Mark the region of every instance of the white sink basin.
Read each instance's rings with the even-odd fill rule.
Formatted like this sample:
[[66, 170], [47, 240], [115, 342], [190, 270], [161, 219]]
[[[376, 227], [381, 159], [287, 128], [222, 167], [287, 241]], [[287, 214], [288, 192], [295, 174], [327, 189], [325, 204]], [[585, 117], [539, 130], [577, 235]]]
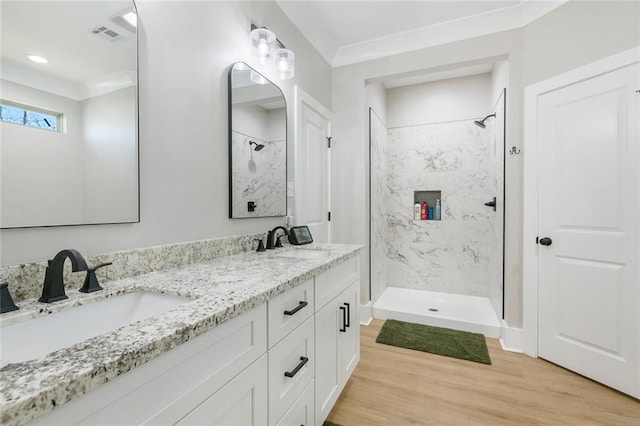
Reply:
[[327, 251], [314, 249], [292, 249], [286, 251], [275, 253], [275, 256], [292, 258], [303, 259], [318, 259], [325, 258], [329, 257], [331, 253]]
[[48, 315], [5, 326], [0, 329], [0, 367], [10, 363], [21, 362], [38, 358], [59, 349], [74, 345], [88, 339], [117, 329], [123, 326], [155, 315], [192, 300], [185, 297], [149, 292], [138, 291], [116, 296], [85, 305], [71, 308]]

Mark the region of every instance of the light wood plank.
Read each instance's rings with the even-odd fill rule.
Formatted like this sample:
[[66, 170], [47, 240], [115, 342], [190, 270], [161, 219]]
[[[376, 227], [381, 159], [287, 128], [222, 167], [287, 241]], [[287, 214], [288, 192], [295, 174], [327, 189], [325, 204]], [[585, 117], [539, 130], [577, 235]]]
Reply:
[[487, 365], [375, 343], [375, 339], [384, 321], [375, 319], [370, 326], [361, 326], [361, 360], [355, 371], [329, 416], [329, 420], [346, 426], [447, 425], [464, 426], [495, 425], [640, 425], [640, 401], [548, 362], [521, 354], [503, 351], [498, 340], [486, 338], [492, 365]]

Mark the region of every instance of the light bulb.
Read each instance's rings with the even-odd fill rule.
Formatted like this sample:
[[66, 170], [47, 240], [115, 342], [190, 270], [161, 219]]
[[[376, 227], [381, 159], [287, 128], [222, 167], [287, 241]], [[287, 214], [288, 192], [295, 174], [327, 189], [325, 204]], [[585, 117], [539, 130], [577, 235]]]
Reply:
[[265, 57], [268, 55], [269, 51], [269, 47], [267, 43], [267, 41], [265, 37], [261, 37], [259, 43], [258, 49], [260, 57]]

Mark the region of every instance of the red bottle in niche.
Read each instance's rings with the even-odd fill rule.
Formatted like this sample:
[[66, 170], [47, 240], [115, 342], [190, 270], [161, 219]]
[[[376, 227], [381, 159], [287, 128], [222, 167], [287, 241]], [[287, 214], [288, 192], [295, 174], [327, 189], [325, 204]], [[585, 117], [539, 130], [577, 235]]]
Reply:
[[428, 206], [426, 202], [423, 202], [421, 206], [421, 220], [427, 220], [428, 216]]

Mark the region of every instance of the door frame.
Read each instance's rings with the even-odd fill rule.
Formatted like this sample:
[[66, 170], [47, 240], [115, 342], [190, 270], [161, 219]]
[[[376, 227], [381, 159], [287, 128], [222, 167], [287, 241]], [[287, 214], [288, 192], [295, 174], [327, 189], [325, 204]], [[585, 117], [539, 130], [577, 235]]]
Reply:
[[539, 145], [537, 141], [538, 97], [550, 92], [624, 67], [640, 61], [640, 46], [633, 48], [525, 87], [524, 108], [524, 132], [523, 149], [524, 153], [523, 166], [523, 266], [522, 274], [523, 282], [523, 332], [524, 338], [523, 353], [533, 357], [538, 357], [538, 285], [538, 253], [539, 245], [535, 243], [539, 229], [539, 187], [538, 183], [539, 171]]
[[[295, 142], [293, 146], [294, 178], [294, 224], [299, 225], [303, 225], [299, 220], [299, 212], [301, 209], [301, 199], [298, 195], [304, 188], [300, 188], [296, 180], [300, 173], [300, 162], [298, 161], [299, 151], [297, 140], [301, 140], [303, 128], [302, 117], [302, 108], [304, 104], [328, 120], [328, 137], [331, 137], [333, 115], [331, 111], [302, 89], [299, 85], [295, 85], [294, 90], [294, 128]], [[328, 190], [327, 197], [327, 203], [328, 211], [331, 211], [332, 182], [331, 165], [331, 156], [332, 150], [329, 148], [327, 163], [327, 186]], [[332, 223], [328, 220], [328, 242], [332, 242]]]

